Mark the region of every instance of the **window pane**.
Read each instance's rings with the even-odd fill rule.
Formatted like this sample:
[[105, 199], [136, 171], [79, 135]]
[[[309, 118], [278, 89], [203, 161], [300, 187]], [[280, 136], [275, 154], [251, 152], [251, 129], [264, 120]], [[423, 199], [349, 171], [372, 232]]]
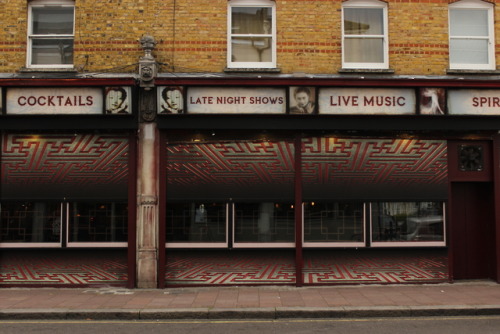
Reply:
[[451, 9], [450, 12], [450, 32], [451, 36], [488, 36], [488, 11], [480, 9], [456, 10]]
[[305, 242], [360, 242], [364, 241], [363, 213], [363, 203], [337, 202], [320, 203], [312, 202], [304, 204], [304, 238]]
[[232, 62], [272, 62], [272, 49], [271, 51], [272, 39], [270, 38], [262, 38], [232, 38]]
[[191, 203], [167, 203], [166, 241], [169, 242], [226, 242], [226, 205], [223, 203], [201, 202]]
[[383, 18], [383, 8], [344, 8], [344, 33], [347, 35], [355, 34], [353, 35], [384, 35]]
[[272, 14], [271, 8], [265, 7], [232, 7], [232, 34], [272, 34]]
[[61, 228], [61, 203], [31, 202], [5, 202], [0, 204], [0, 242], [60, 242]]
[[450, 63], [455, 64], [488, 64], [488, 40], [458, 39], [450, 39]]
[[35, 65], [58, 64], [73, 64], [73, 39], [34, 39], [32, 42], [32, 59], [31, 64]]
[[294, 220], [294, 209], [292, 203], [266, 202], [259, 203], [235, 203], [235, 221], [234, 242], [293, 242], [295, 233]]
[[384, 53], [383, 38], [346, 38], [344, 44], [344, 49], [345, 62], [352, 63], [384, 63]]
[[66, 34], [73, 35], [73, 22], [74, 14], [73, 16], [74, 8], [72, 7], [50, 7], [40, 8], [34, 7], [32, 10], [33, 21], [32, 34]]
[[102, 203], [72, 203], [70, 207], [69, 237], [69, 242], [127, 242], [128, 218], [127, 204], [121, 203], [104, 202]]
[[444, 229], [443, 206], [442, 202], [381, 202], [372, 204], [372, 240], [377, 242], [426, 241], [444, 241]]

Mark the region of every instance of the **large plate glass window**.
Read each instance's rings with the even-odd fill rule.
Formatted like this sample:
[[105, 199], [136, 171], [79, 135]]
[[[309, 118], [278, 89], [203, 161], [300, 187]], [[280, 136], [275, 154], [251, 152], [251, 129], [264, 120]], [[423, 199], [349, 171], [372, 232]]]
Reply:
[[303, 227], [304, 247], [342, 247], [403, 246], [413, 245], [426, 246], [445, 246], [443, 201], [447, 196], [447, 150], [445, 141], [416, 139], [344, 138], [333, 136], [304, 138], [302, 148]]
[[63, 216], [61, 203], [40, 201], [3, 201], [0, 205], [0, 247], [5, 247], [9, 245], [14, 247], [61, 247], [61, 242], [62, 226]]
[[103, 134], [30, 134], [17, 133], [2, 135], [0, 200], [0, 247], [123, 247], [127, 246], [128, 230], [128, 137], [123, 135]]
[[73, 68], [74, 39], [74, 22], [75, 12], [74, 1], [62, 0], [57, 1], [47, 0], [29, 1], [28, 47], [27, 67], [36, 68], [44, 67], [45, 68]]
[[371, 204], [371, 228], [372, 246], [414, 246], [418, 245], [437, 246], [446, 246], [445, 233], [445, 212], [443, 202], [437, 202], [433, 201], [429, 202], [424, 201], [422, 202], [376, 202]]
[[227, 246], [228, 206], [226, 203], [199, 200], [194, 202], [187, 201], [183, 202], [171, 202], [167, 205], [166, 224], [166, 233], [167, 247], [186, 247], [190, 248], [198, 246], [207, 248], [214, 247], [223, 247]]
[[304, 203], [304, 246], [307, 247], [337, 246], [341, 247], [352, 246], [362, 246], [364, 241], [364, 204], [359, 202], [344, 202], [340, 201], [324, 202], [312, 202]]
[[229, 0], [228, 15], [228, 68], [276, 68], [276, 43], [275, 2], [263, 0]]
[[277, 247], [293, 247], [295, 243], [294, 194], [294, 146], [291, 142], [275, 140], [234, 140], [222, 141], [212, 140], [213, 134], [196, 134], [196, 141], [172, 142], [166, 145], [167, 153], [166, 166], [167, 180], [166, 227], [166, 248], [172, 248]]
[[388, 69], [388, 44], [387, 21], [387, 4], [380, 1], [349, 0], [343, 3], [342, 8], [342, 32], [343, 36], [342, 45], [343, 68], [350, 69], [354, 68], [365, 69]]
[[493, 5], [484, 1], [468, 0], [463, 0], [449, 5], [450, 69], [462, 69], [495, 70], [495, 44], [493, 28]]

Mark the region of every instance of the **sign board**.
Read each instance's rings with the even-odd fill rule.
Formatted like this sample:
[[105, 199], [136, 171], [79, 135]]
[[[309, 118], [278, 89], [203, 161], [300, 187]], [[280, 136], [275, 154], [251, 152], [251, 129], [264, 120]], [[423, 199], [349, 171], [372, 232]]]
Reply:
[[101, 88], [67, 88], [51, 87], [49, 88], [11, 88], [7, 89], [6, 106], [8, 114], [25, 115], [41, 114], [45, 115], [54, 114], [103, 114], [103, 92]]
[[286, 113], [286, 91], [282, 88], [232, 88], [210, 87], [189, 87], [187, 94], [187, 112], [200, 114], [215, 113], [246, 114], [282, 114]]
[[448, 113], [451, 115], [496, 115], [500, 115], [500, 90], [480, 90], [459, 89], [455, 90], [448, 90]]
[[319, 94], [319, 114], [347, 114], [351, 115], [356, 114], [415, 114], [416, 110], [416, 104], [415, 91], [412, 89], [384, 89], [335, 88], [321, 88]]

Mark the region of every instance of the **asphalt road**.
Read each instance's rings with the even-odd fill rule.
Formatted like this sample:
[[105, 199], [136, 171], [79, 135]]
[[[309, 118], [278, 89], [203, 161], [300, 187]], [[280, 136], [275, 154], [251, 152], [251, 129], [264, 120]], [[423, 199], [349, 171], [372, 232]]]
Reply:
[[476, 316], [474, 317], [432, 317], [398, 318], [337, 319], [306, 319], [284, 320], [222, 320], [214, 321], [204, 320], [196, 321], [192, 320], [152, 321], [93, 321], [89, 320], [67, 321], [0, 321], [0, 330], [1, 334], [35, 333], [39, 334], [48, 333], [52, 334], [63, 333], [80, 334], [95, 333], [118, 334], [141, 333], [162, 333], [189, 334], [198, 333], [202, 334], [223, 333], [254, 333], [258, 334], [275, 333], [285, 333], [289, 334], [300, 333], [341, 333], [358, 334], [417, 333], [435, 333], [444, 334], [479, 333], [484, 334], [500, 332], [500, 316]]

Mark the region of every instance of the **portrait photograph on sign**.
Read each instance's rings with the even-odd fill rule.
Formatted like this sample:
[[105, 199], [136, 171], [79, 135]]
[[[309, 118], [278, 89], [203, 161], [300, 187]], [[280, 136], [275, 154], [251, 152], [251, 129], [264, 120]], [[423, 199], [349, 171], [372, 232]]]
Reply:
[[290, 87], [289, 98], [289, 106], [290, 114], [312, 114], [316, 112], [316, 89], [313, 87], [297, 86], [299, 87]]
[[419, 110], [421, 115], [444, 115], [446, 112], [446, 93], [444, 88], [421, 88], [419, 91]]
[[159, 86], [158, 89], [157, 100], [158, 98], [158, 114], [184, 114], [184, 91], [183, 87], [177, 86]]
[[105, 102], [106, 114], [131, 114], [131, 87], [115, 86], [117, 87], [105, 87]]

